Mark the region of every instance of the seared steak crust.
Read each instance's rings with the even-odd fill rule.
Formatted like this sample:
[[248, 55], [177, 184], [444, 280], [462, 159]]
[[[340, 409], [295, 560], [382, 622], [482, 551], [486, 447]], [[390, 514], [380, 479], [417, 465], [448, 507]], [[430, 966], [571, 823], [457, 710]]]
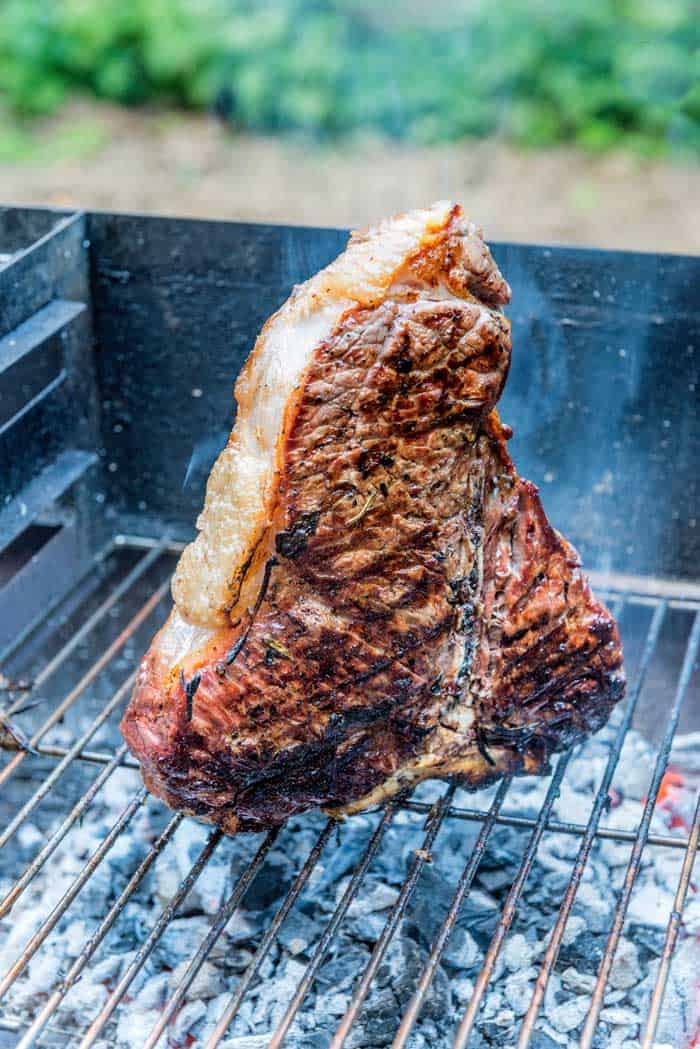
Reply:
[[506, 772], [543, 770], [550, 754], [600, 726], [623, 691], [620, 641], [612, 617], [591, 595], [574, 550], [548, 525], [535, 486], [518, 478], [506, 449], [507, 432], [494, 410], [511, 360], [509, 327], [499, 308], [509, 293], [488, 252], [459, 253], [453, 226], [444, 238], [415, 256], [381, 302], [349, 308], [312, 354], [286, 430], [272, 528], [239, 574], [238, 589], [262, 549], [266, 553], [249, 607], [171, 666], [156, 640], [142, 665], [134, 697], [122, 721], [125, 738], [141, 762], [146, 784], [169, 803], [234, 831], [269, 827], [313, 805], [344, 812], [370, 804], [426, 776], [456, 774], [475, 788]]

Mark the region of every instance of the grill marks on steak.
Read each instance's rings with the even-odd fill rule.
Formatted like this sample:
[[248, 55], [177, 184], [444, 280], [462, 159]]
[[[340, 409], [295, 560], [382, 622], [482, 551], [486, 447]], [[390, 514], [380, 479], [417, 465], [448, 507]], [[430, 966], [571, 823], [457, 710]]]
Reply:
[[545, 768], [549, 754], [602, 724], [622, 690], [620, 642], [611, 615], [592, 598], [573, 550], [547, 523], [535, 487], [517, 477], [506, 448], [506, 432], [493, 409], [507, 376], [510, 354], [509, 328], [498, 308], [508, 290], [483, 244], [447, 237], [410, 261], [407, 276], [379, 304], [350, 308], [312, 354], [282, 451], [274, 541], [252, 610], [170, 667], [156, 639], [142, 666], [134, 698], [123, 720], [124, 735], [142, 763], [146, 783], [174, 807], [186, 809], [232, 830], [268, 827], [312, 805], [345, 811], [368, 805], [426, 776], [456, 773], [476, 787], [503, 773]]
[[[315, 357], [306, 380], [306, 394], [288, 440], [285, 473], [279, 485], [285, 508], [282, 536], [261, 607], [234, 662], [203, 674], [196, 706], [199, 722], [225, 698], [232, 715], [220, 762], [231, 760], [228, 779], [240, 784], [235, 804], [239, 818], [271, 806], [265, 792], [280, 775], [297, 777], [297, 796], [285, 785], [287, 813], [314, 803], [335, 804], [367, 791], [400, 767], [433, 726], [460, 664], [465, 641], [454, 584], [469, 569], [474, 553], [464, 528], [465, 508], [474, 504], [474, 464], [464, 450], [473, 447], [481, 415], [499, 395], [510, 354], [508, 332], [502, 317], [495, 323], [474, 305], [417, 299], [414, 294], [405, 300], [352, 314]], [[319, 765], [303, 788], [298, 778], [313, 762]], [[402, 415], [403, 432], [391, 424], [394, 411]], [[430, 691], [442, 672], [446, 687]]]
[[319, 514], [313, 535], [293, 562], [302, 575], [338, 609], [351, 613], [354, 621], [362, 621], [364, 634], [386, 638], [388, 629], [401, 638], [412, 618], [447, 610], [445, 581], [457, 576], [463, 537], [462, 520], [472, 472], [468, 448], [473, 444], [480, 418], [500, 394], [508, 363], [509, 341], [505, 322], [470, 305], [420, 301], [389, 304], [351, 317], [339, 333], [322, 348], [309, 373], [305, 398], [288, 441], [281, 492], [285, 507], [284, 530], [293, 530], [300, 515]]
[[604, 724], [614, 703], [622, 696], [621, 651], [616, 625], [607, 610], [594, 600], [581, 571], [577, 554], [547, 522], [535, 485], [517, 478], [502, 440], [498, 444], [499, 457], [511, 474], [511, 482], [492, 497], [493, 524], [484, 543], [483, 621], [488, 625], [481, 640], [476, 705], [481, 742], [487, 746], [512, 745], [516, 750], [546, 757], [546, 752], [565, 747]]

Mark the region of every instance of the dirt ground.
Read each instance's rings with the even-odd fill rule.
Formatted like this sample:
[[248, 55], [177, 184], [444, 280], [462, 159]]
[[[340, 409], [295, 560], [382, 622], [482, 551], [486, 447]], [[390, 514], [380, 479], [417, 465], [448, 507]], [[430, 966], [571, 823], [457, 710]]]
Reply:
[[492, 239], [697, 253], [700, 249], [700, 166], [644, 161], [628, 156], [592, 156], [570, 149], [524, 152], [493, 140], [427, 148], [367, 140], [330, 147], [294, 140], [232, 133], [213, 117], [175, 113], [131, 111], [80, 102], [51, 121], [26, 133], [22, 161], [0, 159], [0, 202], [28, 202], [298, 224], [361, 226], [386, 214], [445, 197], [459, 199]]

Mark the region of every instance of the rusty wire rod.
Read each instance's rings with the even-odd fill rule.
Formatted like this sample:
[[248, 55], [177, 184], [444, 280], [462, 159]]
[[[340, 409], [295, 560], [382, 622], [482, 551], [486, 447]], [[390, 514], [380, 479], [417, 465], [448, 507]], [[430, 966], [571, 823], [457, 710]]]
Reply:
[[[93, 664], [29, 739], [28, 745], [33, 748], [54, 725], [60, 720], [86, 689], [153, 611], [169, 590], [170, 581], [166, 580], [156, 590]], [[5, 783], [30, 752], [23, 750], [16, 753], [8, 763], [0, 772], [0, 786]]]
[[330, 818], [321, 832], [300, 870], [289, 889], [283, 901], [266, 930], [254, 954], [217, 1022], [211, 1038], [219, 1031], [219, 1038], [223, 1035], [236, 1015], [253, 979], [275, 940], [280, 928], [297, 899], [313, 870], [337, 822]]
[[[161, 542], [149, 551], [126, 575], [60, 649], [38, 673], [31, 683], [31, 692], [35, 693], [43, 685], [102, 620], [113, 607], [159, 558], [166, 551], [166, 542]], [[5, 712], [11, 716], [27, 697], [21, 697]], [[91, 570], [99, 559], [92, 563]], [[108, 556], [109, 551], [102, 556]]]
[[24, 949], [0, 982], [0, 1000], [23, 970], [77, 896], [122, 832], [132, 820], [136, 812], [146, 799], [147, 793], [146, 788], [141, 788], [128, 803], [104, 839], [91, 855], [89, 859], [73, 882], [53, 908], [50, 913], [30, 939]]
[[641, 865], [643, 852], [654, 812], [662, 779], [667, 768], [674, 736], [678, 723], [683, 703], [694, 669], [700, 643], [700, 611], [695, 615], [687, 643], [683, 662], [673, 703], [666, 715], [667, 720], [666, 729], [656, 760], [642, 815], [628, 865], [603, 956], [600, 963], [588, 1013], [581, 1034], [580, 1049], [591, 1049], [594, 1040], [608, 980], [624, 925], [632, 893]]
[[522, 892], [535, 860], [536, 854], [551, 810], [559, 795], [561, 784], [573, 752], [569, 750], [560, 757], [538, 817], [537, 824], [533, 830], [516, 877], [510, 889], [480, 971], [476, 979], [473, 992], [458, 1028], [453, 1044], [453, 1049], [465, 1049], [470, 1038], [483, 996], [490, 981], [497, 959], [506, 936], [511, 926]]
[[54, 989], [26, 1032], [20, 1045], [25, 1049], [34, 1045], [37, 1038], [70, 990], [75, 984], [121, 913], [126, 904], [148, 871], [170, 840], [183, 818], [182, 813], [176, 813], [170, 820], [130, 878], [127, 884], [112, 905], [100, 924], [86, 942], [58, 986]]
[[685, 854], [672, 910], [670, 915], [656, 980], [650, 1003], [648, 1014], [640, 1049], [653, 1049], [654, 1042], [664, 996], [681, 925], [683, 912], [700, 840], [700, 792], [697, 798], [688, 847]]
[[[173, 896], [156, 921], [149, 934], [135, 954], [131, 962], [126, 968], [116, 986], [81, 1040], [79, 1049], [89, 1049], [94, 1043], [118, 1006], [129, 987], [149, 957], [165, 929], [201, 874], [223, 836], [221, 829], [217, 829], [212, 832], [197, 859]], [[27, 1049], [32, 1043], [20, 1044], [16, 1049]]]
[[63, 758], [41, 782], [38, 787], [0, 834], [0, 850], [4, 847], [27, 818], [51, 790], [57, 781], [70, 766], [85, 745], [97, 732], [132, 687], [135, 679], [133, 672], [117, 689], [111, 698], [81, 736], [68, 750]]
[[[355, 897], [366, 872], [378, 851], [384, 834], [395, 814], [397, 807], [396, 802], [390, 802], [385, 808], [360, 860], [356, 866], [348, 884], [329, 921], [314, 951], [295, 993], [271, 1038], [267, 1049], [279, 1049], [285, 1038], [308, 991], [315, 979], [334, 936]], [[206, 1044], [204, 1049], [216, 1049], [227, 1029], [220, 1021]]]
[[384, 927], [373, 949], [372, 954], [359, 982], [353, 992], [351, 999], [331, 1042], [329, 1049], [342, 1049], [345, 1042], [368, 994], [373, 980], [395, 933], [398, 928], [425, 864], [430, 858], [430, 853], [438, 833], [443, 824], [457, 787], [456, 782], [451, 782], [443, 795], [435, 804], [431, 813], [427, 818], [425, 827], [426, 831], [421, 847], [415, 851], [415, 858], [402, 885], [397, 899], [391, 909]]
[[6, 916], [18, 898], [37, 875], [76, 822], [82, 818], [95, 796], [107, 780], [121, 764], [127, 752], [127, 748], [125, 744], [119, 748], [110, 761], [90, 785], [87, 790], [66, 816], [60, 825], [47, 840], [35, 857], [16, 880], [6, 895], [0, 902], [0, 919]]
[[141, 1049], [154, 1049], [171, 1019], [183, 1002], [188, 990], [218, 939], [239, 905], [263, 864], [270, 850], [278, 837], [280, 828], [276, 827], [269, 831], [254, 856], [237, 882], [231, 894], [218, 910], [212, 921], [209, 931], [192, 958], [176, 989], [164, 1007], [160, 1016]]
[[640, 662], [620, 724], [617, 730], [579, 849], [556, 920], [543, 957], [530, 1004], [522, 1022], [517, 1049], [528, 1049], [535, 1030], [535, 1025], [553, 969], [556, 963], [567, 923], [588, 861], [599, 823], [608, 801], [608, 795], [628, 731], [631, 725], [649, 668], [653, 659], [667, 611], [667, 605], [665, 601], [657, 606], [650, 621]]
[[461, 874], [447, 914], [434, 941], [429, 958], [423, 969], [418, 986], [407, 1007], [392, 1045], [392, 1049], [404, 1049], [427, 996], [438, 966], [450, 936], [457, 921], [461, 908], [469, 893], [485, 851], [499, 812], [512, 781], [509, 777], [502, 780], [498, 787], [469, 859]]

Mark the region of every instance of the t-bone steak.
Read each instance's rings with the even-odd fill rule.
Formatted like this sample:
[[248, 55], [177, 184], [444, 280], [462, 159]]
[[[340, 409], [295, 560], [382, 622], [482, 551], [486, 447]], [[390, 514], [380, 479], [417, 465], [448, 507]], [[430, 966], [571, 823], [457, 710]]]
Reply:
[[267, 321], [236, 384], [236, 425], [210, 476], [198, 536], [183, 552], [173, 582], [174, 609], [145, 656], [121, 727], [149, 788], [171, 806], [217, 824], [229, 833], [270, 827], [313, 805], [341, 815], [375, 804], [427, 777], [457, 776], [468, 787], [481, 787], [500, 775], [546, 771], [550, 755], [601, 726], [624, 691], [621, 644], [614, 618], [592, 595], [575, 551], [547, 521], [535, 486], [517, 475], [506, 446], [510, 432], [494, 409], [508, 374], [511, 346], [509, 323], [501, 312], [511, 293], [478, 230], [456, 205], [444, 202], [388, 220], [350, 239], [346, 252], [307, 282]]

